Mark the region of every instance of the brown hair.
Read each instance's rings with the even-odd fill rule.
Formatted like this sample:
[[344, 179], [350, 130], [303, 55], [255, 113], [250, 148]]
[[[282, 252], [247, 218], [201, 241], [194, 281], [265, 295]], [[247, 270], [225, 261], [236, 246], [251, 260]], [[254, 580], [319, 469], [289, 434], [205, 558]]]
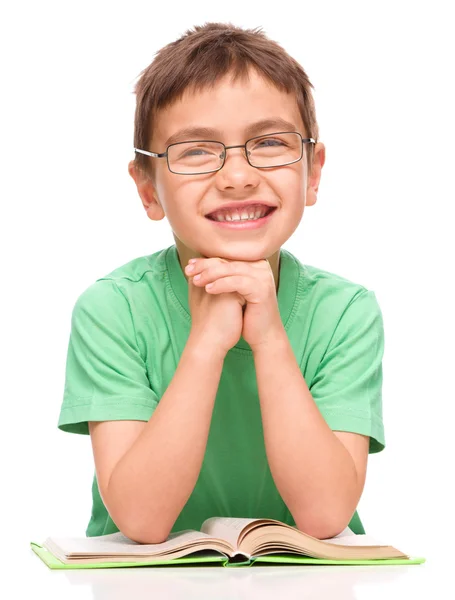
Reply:
[[[197, 91], [213, 86], [223, 77], [229, 73], [233, 74], [233, 81], [247, 79], [249, 67], [253, 68], [278, 88], [289, 93], [294, 92], [307, 136], [318, 142], [319, 133], [311, 87], [315, 89], [301, 65], [286, 52], [278, 43], [267, 38], [260, 28], [252, 29], [243, 29], [228, 23], [207, 23], [186, 31], [181, 38], [168, 44], [158, 51], [152, 63], [140, 73], [140, 77], [135, 86], [136, 102], [134, 129], [134, 147], [150, 151], [149, 144], [153, 127], [153, 119], [157, 111], [180, 99], [187, 87]], [[152, 176], [154, 169], [148, 165], [156, 160], [136, 152], [134, 162], [139, 169]], [[314, 144], [306, 144], [308, 172], [310, 174], [314, 153]], [[165, 150], [153, 148], [155, 152]]]

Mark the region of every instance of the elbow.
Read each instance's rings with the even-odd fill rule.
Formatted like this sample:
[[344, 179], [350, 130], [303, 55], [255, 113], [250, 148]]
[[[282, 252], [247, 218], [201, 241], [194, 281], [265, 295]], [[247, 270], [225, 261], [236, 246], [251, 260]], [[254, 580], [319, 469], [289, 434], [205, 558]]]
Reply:
[[[133, 541], [140, 544], [160, 544], [167, 540], [170, 531], [160, 519], [148, 518], [138, 518], [137, 516], [139, 511], [131, 506], [128, 511], [112, 511], [107, 507], [110, 515], [113, 521], [121, 533], [128, 538]], [[135, 519], [132, 515], [136, 515]]]
[[333, 528], [325, 527], [323, 525], [319, 527], [309, 526], [311, 527], [298, 527], [299, 530], [312, 537], [321, 540], [329, 539], [335, 537], [344, 530], [344, 527], [340, 528]]
[[300, 512], [298, 516], [294, 518], [297, 528], [308, 535], [321, 540], [333, 538], [341, 533], [348, 527], [353, 515], [355, 511], [351, 506], [333, 506], [333, 505], [324, 510], [318, 511], [314, 509], [305, 513]]
[[112, 488], [112, 479], [111, 477], [110, 488], [106, 494], [102, 498], [110, 516], [117, 527], [122, 534], [134, 542], [141, 544], [159, 544], [167, 540], [171, 528], [161, 519], [153, 518], [150, 508], [146, 511], [146, 518], [138, 516], [143, 512], [137, 503], [132, 503], [130, 499], [116, 494], [116, 490]]
[[149, 531], [145, 526], [138, 527], [130, 526], [129, 527], [119, 528], [123, 534], [131, 540], [137, 543], [142, 544], [159, 544], [165, 542], [169, 536], [169, 532], [165, 532], [157, 530], [153, 530]]
[[295, 520], [297, 529], [310, 536], [321, 540], [333, 538], [341, 533], [348, 525], [344, 521], [340, 523], [340, 520], [333, 522], [328, 519], [316, 518], [311, 519], [306, 518], [304, 522]]

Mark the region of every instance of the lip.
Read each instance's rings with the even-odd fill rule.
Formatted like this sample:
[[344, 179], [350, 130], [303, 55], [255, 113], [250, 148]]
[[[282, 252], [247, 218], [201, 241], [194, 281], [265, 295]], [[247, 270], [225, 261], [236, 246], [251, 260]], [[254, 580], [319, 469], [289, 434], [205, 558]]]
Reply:
[[264, 217], [260, 218], [260, 219], [242, 222], [236, 221], [219, 221], [210, 219], [206, 216], [207, 220], [215, 225], [226, 229], [239, 230], [246, 230], [257, 229], [267, 224], [271, 219], [274, 214], [277, 210], [277, 207], [272, 207], [273, 209], [269, 214]]

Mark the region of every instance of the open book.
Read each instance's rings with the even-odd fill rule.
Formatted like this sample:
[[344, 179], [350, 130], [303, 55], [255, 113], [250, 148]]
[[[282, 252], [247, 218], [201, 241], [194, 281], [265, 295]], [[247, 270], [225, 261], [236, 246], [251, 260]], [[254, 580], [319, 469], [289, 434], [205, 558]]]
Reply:
[[266, 562], [326, 564], [413, 564], [425, 562], [425, 558], [413, 558], [391, 546], [381, 544], [367, 535], [356, 535], [348, 527], [340, 534], [330, 539], [320, 540], [304, 533], [294, 527], [273, 519], [256, 519], [221, 517], [213, 517], [204, 521], [200, 531], [188, 530], [171, 533], [165, 542], [154, 544], [142, 544], [129, 539], [120, 532], [102, 536], [81, 538], [47, 538], [42, 545], [31, 542], [32, 549], [51, 568], [90, 568], [116, 566], [137, 566], [165, 564], [173, 565], [191, 562], [222, 562], [224, 566], [250, 565], [257, 561]]

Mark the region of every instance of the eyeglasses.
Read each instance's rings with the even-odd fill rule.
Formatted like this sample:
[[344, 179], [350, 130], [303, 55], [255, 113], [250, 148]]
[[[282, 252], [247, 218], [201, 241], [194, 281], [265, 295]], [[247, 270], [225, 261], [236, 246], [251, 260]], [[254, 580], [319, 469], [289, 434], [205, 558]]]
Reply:
[[172, 173], [184, 175], [196, 175], [216, 172], [224, 166], [226, 157], [226, 150], [233, 148], [243, 148], [248, 163], [253, 167], [263, 169], [285, 166], [300, 161], [303, 156], [303, 150], [304, 144], [317, 142], [312, 138], [303, 138], [299, 132], [278, 132], [254, 137], [248, 140], [244, 145], [226, 146], [221, 142], [205, 140], [179, 142], [169, 145], [164, 153], [156, 153], [134, 148], [134, 151], [155, 158], [166, 158], [168, 167]]

